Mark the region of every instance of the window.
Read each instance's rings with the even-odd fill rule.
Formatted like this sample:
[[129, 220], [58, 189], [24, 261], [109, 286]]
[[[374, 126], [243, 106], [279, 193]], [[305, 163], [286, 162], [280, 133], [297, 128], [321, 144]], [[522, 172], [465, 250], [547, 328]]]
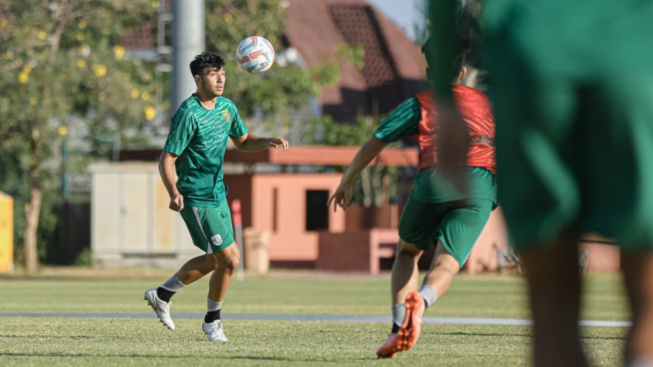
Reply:
[[308, 231], [327, 230], [329, 225], [329, 208], [326, 206], [329, 196], [328, 190], [306, 190], [306, 230]]

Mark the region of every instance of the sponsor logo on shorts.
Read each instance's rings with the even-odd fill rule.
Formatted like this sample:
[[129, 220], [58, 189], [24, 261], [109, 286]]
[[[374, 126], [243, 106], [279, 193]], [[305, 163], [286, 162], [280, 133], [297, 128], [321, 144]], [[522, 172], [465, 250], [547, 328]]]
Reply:
[[220, 234], [217, 234], [213, 236], [212, 235], [211, 239], [214, 246], [220, 246], [223, 242], [223, 241]]

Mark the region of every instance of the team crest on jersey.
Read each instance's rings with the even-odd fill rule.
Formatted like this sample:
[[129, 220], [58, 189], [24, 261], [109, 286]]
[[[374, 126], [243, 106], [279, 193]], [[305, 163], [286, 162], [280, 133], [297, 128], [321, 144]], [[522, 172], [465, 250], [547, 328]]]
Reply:
[[230, 112], [227, 110], [222, 110], [221, 112], [223, 116], [228, 123], [231, 123], [231, 119], [232, 119]]

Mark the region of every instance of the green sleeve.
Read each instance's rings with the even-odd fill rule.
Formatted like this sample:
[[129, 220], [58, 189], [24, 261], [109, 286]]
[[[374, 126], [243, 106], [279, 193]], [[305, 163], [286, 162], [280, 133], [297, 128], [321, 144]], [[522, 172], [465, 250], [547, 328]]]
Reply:
[[374, 136], [385, 143], [391, 143], [396, 141], [403, 137], [411, 135], [419, 132], [419, 123], [421, 119], [421, 107], [419, 101], [414, 96], [399, 105], [380, 125], [374, 133]]
[[246, 134], [248, 130], [246, 126], [243, 122], [241, 117], [238, 112], [237, 108], [233, 104], [230, 109], [233, 116], [231, 127], [229, 134], [230, 138], [237, 138], [241, 137]]
[[163, 150], [178, 156], [182, 153], [189, 144], [194, 135], [197, 128], [197, 122], [194, 115], [187, 109], [179, 109], [173, 117], [169, 134]]

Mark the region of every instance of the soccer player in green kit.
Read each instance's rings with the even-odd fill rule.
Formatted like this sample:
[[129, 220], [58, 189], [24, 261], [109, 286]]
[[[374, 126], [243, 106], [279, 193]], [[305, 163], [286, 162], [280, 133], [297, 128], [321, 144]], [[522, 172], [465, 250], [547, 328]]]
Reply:
[[[170, 299], [178, 290], [212, 272], [207, 300], [207, 311], [202, 327], [209, 341], [227, 342], [220, 316], [220, 311], [232, 276], [240, 260], [240, 253], [234, 241], [233, 227], [224, 184], [222, 166], [228, 138], [232, 140], [238, 150], [254, 152], [269, 148], [288, 149], [288, 142], [282, 137], [269, 138], [257, 137], [249, 133], [232, 101], [222, 96], [225, 84], [224, 60], [216, 54], [205, 52], [195, 57], [190, 64], [190, 69], [198, 91], [182, 103], [173, 117], [170, 132], [159, 161], [159, 171], [170, 198], [169, 208], [180, 213], [189, 231], [194, 244], [207, 254], [190, 259], [169, 279], [159, 287], [146, 291], [145, 298], [163, 324], [172, 330], [175, 326], [170, 314]], [[178, 176], [176, 183], [174, 179], [175, 169]]]
[[[440, 112], [434, 107], [432, 91], [428, 89], [403, 102], [381, 124], [370, 139], [363, 145], [346, 171], [339, 186], [329, 200], [328, 205], [334, 202], [334, 211], [339, 205], [345, 210], [352, 198], [352, 189], [355, 178], [387, 144], [409, 135], [420, 144], [420, 162], [414, 188], [402, 214], [399, 226], [400, 239], [392, 271], [391, 288], [393, 323], [389, 337], [376, 351], [378, 358], [394, 358], [397, 352], [403, 352], [411, 349], [419, 337], [423, 312], [448, 290], [454, 277], [462, 268], [496, 204], [494, 130], [494, 120], [488, 99], [482, 92], [459, 84], [465, 75], [463, 51], [452, 63], [460, 71], [452, 88], [454, 77], [450, 79], [449, 85], [469, 127], [472, 143], [463, 169], [470, 182], [469, 191], [465, 193], [441, 179], [436, 154], [439, 138], [435, 116]], [[418, 279], [417, 263], [423, 252], [436, 244], [436, 253], [430, 268], [425, 276], [421, 290], [417, 293]], [[428, 40], [423, 49], [427, 50], [432, 43]]]
[[[632, 319], [624, 348], [624, 362], [627, 367], [653, 366], [653, 70], [653, 41], [653, 0], [547, 0], [504, 0], [486, 2], [483, 17], [483, 49], [489, 78], [488, 83], [497, 121], [498, 192], [514, 246], [519, 250], [526, 272], [533, 323], [533, 365], [538, 366], [589, 366], [580, 341], [579, 319], [582, 284], [578, 269], [578, 243], [581, 235], [588, 232], [598, 233], [618, 241], [621, 251], [621, 266]], [[457, 113], [446, 79], [456, 72], [445, 62], [458, 48], [453, 31], [457, 0], [430, 1], [430, 22], [437, 46], [427, 57], [437, 73], [432, 76], [438, 108], [446, 113], [440, 116], [441, 135], [444, 146], [439, 158], [445, 168], [463, 159], [466, 148], [466, 127]]]

